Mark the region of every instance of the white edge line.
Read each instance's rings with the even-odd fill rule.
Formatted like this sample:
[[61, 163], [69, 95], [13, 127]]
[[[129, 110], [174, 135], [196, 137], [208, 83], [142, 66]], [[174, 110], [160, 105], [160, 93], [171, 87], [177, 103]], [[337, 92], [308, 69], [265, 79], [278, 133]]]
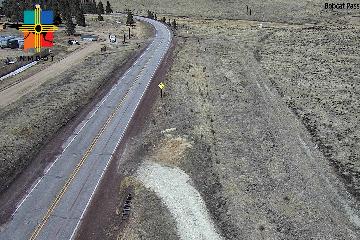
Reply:
[[[45, 171], [43, 176], [39, 178], [35, 185], [34, 184], [28, 193], [18, 205], [12, 216], [20, 209], [23, 204], [35, 189], [39, 185], [42, 180], [55, 164], [65, 151], [76, 138], [99, 109], [104, 103], [110, 95], [113, 89], [115, 89], [118, 84], [134, 67], [138, 62], [150, 48], [152, 44], [150, 44], [144, 52], [136, 61], [127, 71], [122, 77], [115, 85], [111, 91], [106, 95], [100, 104], [87, 120], [76, 134], [63, 150], [62, 152], [55, 160]], [[91, 201], [93, 196], [96, 191], [99, 184], [103, 177], [112, 158], [112, 154], [107, 163], [96, 185], [94, 190], [91, 195], [73, 232], [70, 239], [72, 239], [77, 230], [78, 227]], [[151, 77], [134, 110], [127, 124], [121, 137], [117, 143], [113, 153], [115, 152], [124, 135], [127, 128], [134, 115], [134, 113], [137, 109], [142, 99], [144, 94], [147, 90], [156, 71], [157, 71], [159, 64], [157, 66]], [[162, 61], [167, 51], [161, 57], [161, 61]], [[168, 45], [166, 49], [168, 51]], [[33, 64], [34, 66], [37, 62]], [[79, 126], [82, 124], [81, 122]]]
[[[98, 107], [95, 108], [95, 110], [82, 126], [79, 131], [74, 134], [76, 136], [74, 136], [63, 150], [62, 152], [49, 167], [48, 166], [44, 172], [44, 173], [30, 189], [30, 190], [20, 202], [17, 206], [15, 210], [12, 214], [11, 216], [14, 216], [15, 214], [29, 197], [35, 189], [40, 183], [47, 174], [52, 168], [65, 151], [71, 144], [85, 127], [87, 124], [94, 116], [99, 109], [104, 103], [108, 98], [112, 92], [118, 85], [118, 84], [121, 80], [125, 78], [125, 77], [134, 67], [137, 63], [149, 49], [150, 47], [149, 45], [144, 52], [137, 60], [118, 81], [113, 88], [104, 98]], [[82, 122], [78, 125], [81, 126]], [[34, 66], [37, 62], [33, 64]]]
[[[138, 107], [140, 103], [152, 80], [155, 73], [158, 69], [159, 63], [152, 74], [152, 76], [149, 80], [146, 87], [141, 96], [135, 108], [132, 113], [130, 118], [127, 123], [122, 134], [122, 135], [118, 141], [111, 155], [108, 160], [106, 165], [102, 172], [102, 173], [92, 193], [91, 194], [89, 199], [77, 223], [70, 238], [70, 240], [72, 240], [74, 237], [89, 205], [106, 171], [113, 157], [113, 155], [117, 149], [121, 141], [122, 140], [127, 129], [129, 124], [134, 116], [134, 114]], [[161, 62], [164, 58], [166, 53], [161, 56]]]
[[[70, 238], [72, 240], [74, 237], [80, 224], [89, 205], [104, 175], [107, 170], [110, 163], [113, 157], [114, 153], [115, 153], [127, 130], [128, 126], [133, 118], [136, 111], [142, 99], [144, 94], [147, 90], [151, 82], [152, 78], [148, 81], [148, 82], [146, 87], [143, 92], [138, 102], [131, 115], [131, 116], [126, 125], [121, 136], [118, 141], [110, 157], [109, 158], [105, 167], [103, 170], [101, 175], [97, 182], [97, 183], [80, 217], [76, 225]], [[154, 72], [156, 72], [157, 68], [156, 68]], [[153, 72], [152, 77], [154, 74]]]

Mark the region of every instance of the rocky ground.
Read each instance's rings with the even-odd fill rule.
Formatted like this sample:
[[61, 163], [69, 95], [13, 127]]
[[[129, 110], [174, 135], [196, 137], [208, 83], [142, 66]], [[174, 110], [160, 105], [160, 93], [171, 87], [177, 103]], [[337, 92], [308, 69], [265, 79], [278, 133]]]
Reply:
[[[61, 127], [66, 125], [86, 104], [90, 103], [97, 92], [101, 90], [115, 73], [131, 56], [142, 48], [147, 43], [152, 30], [146, 25], [138, 23], [136, 28], [132, 30], [133, 37], [131, 41], [124, 45], [120, 42], [117, 44], [111, 44], [105, 41], [102, 43], [107, 46], [107, 52], [100, 52], [100, 48], [88, 56], [82, 61], [72, 66], [62, 75], [49, 79], [35, 90], [24, 96], [17, 101], [5, 107], [0, 109], [0, 177], [0, 189], [6, 188], [16, 175], [20, 173], [31, 161], [36, 155], [45, 143], [49, 141], [58, 131]], [[121, 39], [122, 34], [129, 28], [116, 22], [125, 20], [121, 18], [117, 19], [106, 17], [106, 22], [102, 23], [89, 19], [88, 22], [90, 26], [85, 30], [97, 33], [105, 40], [109, 33], [115, 33]]]
[[[118, 239], [185, 239], [177, 216], [166, 203], [166, 198], [140, 176], [149, 163], [183, 170], [190, 178], [190, 182], [199, 192], [215, 224], [214, 228], [224, 239], [358, 239], [360, 226], [359, 209], [356, 197], [358, 150], [357, 120], [359, 108], [358, 97], [358, 44], [355, 39], [360, 28], [354, 23], [345, 26], [336, 21], [338, 25], [286, 24], [238, 20], [209, 20], [178, 18], [180, 29], [176, 32], [178, 43], [173, 65], [166, 79], [165, 97], [156, 101], [141, 133], [128, 143], [121, 161], [138, 163], [129, 170], [127, 166], [122, 174], [133, 180], [126, 182], [128, 188], [135, 189], [134, 204], [129, 219], [118, 222]], [[184, 211], [182, 217], [192, 219], [194, 212]], [[123, 205], [119, 202], [119, 207], [115, 210], [120, 217]], [[164, 174], [158, 174], [159, 183], [165, 178]], [[125, 194], [124, 187], [120, 187], [120, 197]], [[163, 230], [155, 227], [165, 223]], [[154, 237], [154, 229], [159, 229]], [[348, 19], [349, 24], [355, 19]], [[167, 217], [172, 216], [172, 223]]]

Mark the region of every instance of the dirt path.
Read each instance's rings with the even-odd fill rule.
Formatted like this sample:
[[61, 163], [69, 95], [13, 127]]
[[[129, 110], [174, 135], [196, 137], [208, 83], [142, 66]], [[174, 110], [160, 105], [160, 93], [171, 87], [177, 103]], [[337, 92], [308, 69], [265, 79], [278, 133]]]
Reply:
[[58, 76], [66, 71], [75, 64], [77, 64], [88, 56], [95, 51], [99, 49], [100, 42], [90, 43], [90, 44], [79, 50], [74, 52], [67, 57], [53, 64], [47, 68], [41, 71], [21, 82], [1, 92], [0, 99], [0, 107], [4, 107], [14, 102], [26, 94], [32, 91], [51, 78]]
[[164, 202], [173, 216], [177, 224], [178, 233], [181, 239], [222, 239], [219, 234], [215, 230], [215, 228], [207, 211], [206, 206], [199, 192], [190, 184], [191, 180], [187, 174], [181, 170], [175, 167], [174, 168], [161, 166], [160, 164], [148, 162], [141, 166], [138, 173], [138, 177], [146, 187], [154, 191]]

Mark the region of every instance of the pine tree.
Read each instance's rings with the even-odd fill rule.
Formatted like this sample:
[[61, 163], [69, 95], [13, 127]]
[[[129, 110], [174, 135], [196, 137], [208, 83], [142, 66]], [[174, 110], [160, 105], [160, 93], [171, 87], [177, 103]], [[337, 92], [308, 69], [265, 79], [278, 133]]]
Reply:
[[166, 23], [166, 18], [164, 16], [162, 19], [163, 24], [164, 23]]
[[131, 11], [129, 10], [127, 13], [127, 18], [126, 25], [130, 25], [130, 26], [134, 24], [135, 22], [133, 18], [133, 15]]
[[98, 21], [104, 21], [104, 20], [103, 16], [99, 13], [98, 14]]
[[3, 2], [2, 5], [4, 9], [4, 13], [7, 18], [10, 18], [12, 22], [18, 22], [23, 20], [22, 14], [22, 10], [18, 1], [14, 0], [7, 0]]
[[55, 25], [59, 25], [62, 24], [62, 20], [59, 6], [59, 2], [57, 1], [53, 1], [51, 8], [53, 10], [54, 14], [54, 23]]
[[85, 27], [86, 25], [84, 13], [82, 7], [81, 9], [80, 0], [75, 0], [73, 5], [74, 5], [75, 12], [75, 16], [76, 22], [79, 26], [81, 26]]
[[72, 20], [72, 17], [69, 11], [64, 17], [65, 21], [66, 32], [70, 37], [70, 35], [74, 35], [75, 33], [75, 25]]
[[112, 9], [109, 1], [107, 1], [106, 8], [106, 13], [109, 14], [113, 13], [113, 10]]
[[175, 29], [177, 29], [177, 24], [175, 18], [172, 22], [172, 27]]
[[154, 19], [154, 13], [148, 10], [147, 13], [147, 17], [151, 19]]
[[98, 14], [104, 14], [105, 12], [104, 11], [104, 7], [102, 2], [100, 1], [98, 4], [97, 10], [98, 8]]
[[82, 4], [81, 8], [82, 7], [84, 13], [92, 14], [96, 14], [98, 13], [97, 9], [97, 5], [95, 1], [96, 0], [92, 0], [94, 1], [87, 2], [83, 4]]
[[47, 10], [52, 10], [52, 7], [54, 0], [46, 0], [48, 1], [44, 1], [44, 5], [43, 8]]
[[97, 14], [98, 12], [97, 4], [96, 4], [95, 0], [92, 1], [88, 3], [85, 3], [84, 6], [85, 13], [93, 14]]
[[82, 4], [81, 5], [81, 6], [85, 14], [90, 13], [91, 10], [89, 9], [91, 8], [89, 3], [84, 3]]
[[75, 26], [72, 20], [71, 12], [70, 7], [69, 1], [67, 0], [61, 0], [61, 1], [59, 5], [61, 14], [63, 17], [65, 21], [66, 33], [69, 35], [74, 35], [75, 31]]

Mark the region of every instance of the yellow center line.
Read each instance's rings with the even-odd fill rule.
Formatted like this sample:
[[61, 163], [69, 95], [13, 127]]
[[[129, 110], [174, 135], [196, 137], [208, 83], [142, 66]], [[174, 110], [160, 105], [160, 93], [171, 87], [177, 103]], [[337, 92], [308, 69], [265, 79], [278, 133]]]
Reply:
[[105, 131], [107, 127], [115, 116], [117, 112], [121, 106], [126, 96], [128, 95], [129, 91], [128, 91], [114, 111], [112, 113], [105, 123], [101, 129], [95, 137], [89, 147], [86, 151], [81, 160], [77, 165], [64, 185], [48, 209], [40, 224], [37, 226], [35, 230], [31, 236], [30, 240], [32, 240], [36, 239], [41, 230], [44, 226], [50, 217], [51, 214], [59, 203], [61, 199], [67, 190], [79, 171], [87, 159], [94, 148], [100, 137]]
[[[36, 227], [33, 232], [29, 240], [35, 240], [38, 236], [45, 225], [49, 219], [51, 215], [68, 189], [70, 185], [93, 150], [96, 144], [101, 136], [105, 131], [108, 126], [122, 105], [125, 99], [129, 93], [135, 85], [140, 76], [144, 71], [143, 67], [136, 79], [132, 84], [123, 97], [120, 102], [111, 114], [101, 129], [95, 137], [83, 156], [80, 161], [72, 172], [60, 191], [56, 196], [52, 203], [45, 214], [41, 221]], [[153, 56], [152, 56], [146, 64], [148, 64], [152, 60]]]

